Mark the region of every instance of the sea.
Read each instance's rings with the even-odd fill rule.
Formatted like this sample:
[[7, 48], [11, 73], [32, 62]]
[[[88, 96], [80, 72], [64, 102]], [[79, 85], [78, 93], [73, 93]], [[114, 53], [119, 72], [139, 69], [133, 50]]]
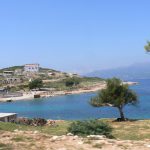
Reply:
[[[55, 96], [57, 97], [42, 98], [38, 99], [26, 100], [15, 101], [10, 103], [8, 102], [4, 102], [0, 103], [0, 112], [4, 112], [17, 113], [19, 117], [40, 118], [50, 119], [63, 120], [84, 120], [89, 119], [110, 118], [118, 118], [119, 114], [117, 108], [108, 107], [104, 107], [96, 108], [91, 106], [89, 102], [91, 98], [95, 96], [97, 92], [93, 93], [88, 93], [73, 95]], [[137, 93], [139, 102], [136, 106], [128, 105], [124, 108], [125, 117], [127, 118], [134, 119], [150, 119], [150, 79], [135, 79], [132, 81], [135, 81], [139, 83], [138, 85], [134, 85], [130, 87], [132, 89]]]

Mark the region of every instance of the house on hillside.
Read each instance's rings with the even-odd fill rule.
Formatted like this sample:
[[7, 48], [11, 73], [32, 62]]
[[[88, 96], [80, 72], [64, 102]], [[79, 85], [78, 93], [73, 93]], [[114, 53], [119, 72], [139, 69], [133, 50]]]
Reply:
[[19, 76], [23, 75], [23, 70], [21, 69], [16, 69], [14, 73], [15, 73], [15, 75]]
[[23, 82], [22, 81], [22, 79], [21, 78], [17, 78], [14, 77], [10, 78], [6, 78], [2, 80], [1, 81], [0, 83], [5, 84], [15, 84]]
[[2, 94], [6, 93], [6, 89], [4, 88], [0, 88], [0, 94]]
[[14, 75], [14, 71], [3, 71], [3, 76], [13, 76]]
[[34, 73], [38, 73], [39, 71], [40, 65], [38, 64], [28, 64], [24, 65], [24, 72]]

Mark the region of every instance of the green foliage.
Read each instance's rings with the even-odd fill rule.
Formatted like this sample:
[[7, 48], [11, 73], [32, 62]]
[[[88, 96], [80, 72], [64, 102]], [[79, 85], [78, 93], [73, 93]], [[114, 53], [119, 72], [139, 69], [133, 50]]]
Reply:
[[103, 79], [99, 78], [94, 78], [90, 77], [92, 78], [85, 77], [81, 78], [77, 77], [73, 77], [79, 80], [79, 84], [75, 86], [66, 86], [66, 81], [70, 80], [70, 77], [68, 77], [65, 79], [53, 82], [44, 83], [44, 87], [49, 88], [54, 88], [59, 91], [60, 90], [71, 90], [79, 88], [90, 87], [88, 86], [93, 86], [98, 83], [100, 83], [104, 80]]
[[128, 104], [133, 104], [133, 105], [137, 103], [137, 96], [135, 92], [131, 90], [127, 84], [123, 84], [120, 79], [114, 78], [107, 80], [107, 88], [100, 91], [97, 96], [91, 99], [90, 103], [91, 105], [96, 107], [107, 106], [117, 107], [119, 109], [120, 115], [122, 120], [125, 120], [123, 112], [123, 107]]
[[146, 47], [144, 47], [147, 52], [150, 52], [150, 42], [148, 40], [147, 45], [144, 46]]
[[21, 142], [25, 141], [25, 137], [21, 136], [18, 135], [18, 136], [12, 138], [13, 141], [17, 142]]
[[59, 72], [61, 71], [57, 71], [53, 69], [45, 68], [40, 67], [39, 70], [41, 72]]
[[29, 89], [37, 89], [38, 88], [39, 89], [43, 87], [43, 81], [40, 79], [36, 79], [34, 80], [31, 82], [30, 82], [28, 86], [29, 86]]
[[46, 83], [43, 85], [47, 88], [53, 88], [58, 91], [65, 90], [69, 90], [69, 87], [66, 87], [65, 82], [61, 80], [62, 81], [50, 82]]
[[103, 122], [99, 120], [91, 120], [87, 121], [77, 121], [72, 123], [68, 129], [68, 133], [69, 132], [75, 135], [85, 136], [88, 135], [104, 135], [110, 138], [111, 137], [112, 137], [111, 133], [112, 131], [112, 127], [111, 127], [106, 123]]
[[77, 86], [80, 82], [80, 78], [74, 77], [66, 79], [65, 83], [67, 87]]
[[67, 132], [67, 128], [69, 127], [70, 123], [69, 121], [62, 121], [55, 124], [58, 126], [38, 126], [34, 127], [36, 126], [25, 125], [12, 123], [8, 123], [0, 122], [0, 135], [1, 133], [1, 132], [6, 131], [12, 132], [16, 129], [23, 131], [38, 131], [42, 133], [53, 135], [65, 135]]
[[13, 92], [19, 91], [22, 90], [28, 89], [28, 84], [19, 84], [21, 85], [11, 86], [12, 87], [6, 86], [8, 87], [7, 90]]
[[86, 82], [86, 81], [91, 82], [95, 82], [104, 81], [104, 79], [97, 77], [85, 77], [81, 78], [82, 83], [83, 81]]

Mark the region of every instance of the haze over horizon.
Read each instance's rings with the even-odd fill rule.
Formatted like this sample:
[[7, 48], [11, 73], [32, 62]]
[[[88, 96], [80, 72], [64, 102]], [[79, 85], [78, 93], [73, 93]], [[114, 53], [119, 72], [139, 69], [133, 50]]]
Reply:
[[150, 0], [145, 0], [141, 1], [131, 0], [121, 1], [117, 0], [113, 1], [108, 0], [104, 1], [95, 0], [94, 2], [89, 0], [81, 0], [72, 1], [66, 0], [62, 1], [60, 0], [52, 1], [47, 0], [43, 1], [37, 0], [25, 0], [27, 1], [12, 0], [14, 1], [6, 0], [4, 1], [0, 1], [0, 16], [1, 20], [0, 29], [0, 40], [1, 42], [0, 47], [1, 53], [0, 68], [2, 68], [17, 65], [22, 65], [28, 63], [40, 63], [42, 67], [47, 67], [69, 72], [85, 73], [94, 71], [95, 70], [100, 70], [125, 66], [129, 66], [136, 63], [150, 62], [150, 55], [147, 55], [144, 51], [144, 46], [147, 40], [150, 40], [150, 27], [149, 12]]

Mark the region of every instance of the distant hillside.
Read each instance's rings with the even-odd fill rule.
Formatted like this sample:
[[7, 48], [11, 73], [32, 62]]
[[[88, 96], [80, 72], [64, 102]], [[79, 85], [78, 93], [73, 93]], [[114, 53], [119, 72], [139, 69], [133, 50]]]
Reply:
[[117, 77], [125, 80], [129, 79], [127, 80], [136, 79], [150, 78], [150, 64], [149, 62], [147, 63], [142, 63], [136, 64], [126, 67], [122, 67], [114, 69], [103, 70], [99, 70], [86, 74], [86, 76], [93, 77], [97, 77], [108, 78]]
[[57, 71], [53, 69], [45, 68], [40, 67], [39, 71], [42, 72], [48, 71], [51, 72], [56, 72], [60, 73], [60, 71]]
[[1, 74], [3, 71], [15, 71], [17, 69], [23, 69], [23, 66], [11, 66], [13, 67], [9, 67], [0, 69]]
[[[42, 86], [43, 89], [57, 91], [62, 91], [65, 93], [64, 91], [68, 91], [69, 94], [71, 90], [75, 90], [80, 89], [86, 90], [89, 92], [101, 89], [101, 85], [102, 87], [105, 83], [104, 80], [100, 78], [86, 77], [81, 77], [80, 75], [76, 74], [69, 73], [53, 70], [55, 69], [44, 68], [40, 67], [39, 71], [33, 72], [32, 70], [34, 67], [33, 68], [31, 67], [35, 65], [29, 65], [29, 69], [30, 67], [32, 68], [31, 71], [30, 70], [24, 71], [24, 67], [22, 66], [16, 66], [5, 68], [0, 70], [1, 74], [0, 75], [0, 87], [4, 87], [5, 88], [9, 86], [9, 90], [12, 92], [14, 92], [22, 90], [24, 91], [24, 90], [28, 91], [31, 90], [29, 84], [30, 83], [36, 79], [38, 79], [42, 80], [43, 83]], [[3, 72], [5, 71], [15, 71], [13, 72]], [[1, 94], [0, 96], [2, 97], [3, 95]], [[21, 69], [22, 70], [17, 70], [17, 69]], [[61, 94], [62, 96], [62, 92], [60, 92]]]
[[[15, 71], [17, 69], [22, 69], [23, 71], [24, 67], [25, 66], [11, 66], [13, 67], [9, 67], [0, 69], [0, 73], [2, 73], [4, 71]], [[40, 67], [40, 72], [50, 71], [51, 72], [59, 72], [61, 71], [57, 71], [53, 69], [46, 68]]]

